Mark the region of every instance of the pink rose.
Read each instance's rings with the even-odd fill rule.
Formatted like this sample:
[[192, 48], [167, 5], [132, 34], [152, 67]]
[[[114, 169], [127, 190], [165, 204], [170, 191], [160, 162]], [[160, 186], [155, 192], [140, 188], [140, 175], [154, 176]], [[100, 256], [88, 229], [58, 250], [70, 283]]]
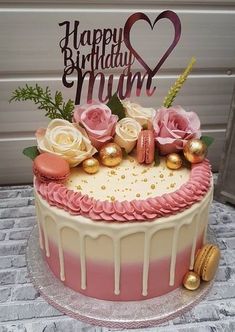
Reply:
[[103, 144], [110, 141], [113, 137], [115, 132], [115, 126], [118, 120], [117, 116], [112, 114], [110, 108], [106, 105], [96, 101], [92, 101], [91, 103], [76, 107], [74, 111], [73, 117], [73, 121], [81, 124], [85, 128], [89, 138], [92, 144], [95, 148], [100, 149]]
[[192, 112], [187, 112], [180, 106], [175, 106], [169, 108], [161, 107], [157, 112], [153, 120], [153, 125], [155, 134], [155, 138], [161, 154], [164, 155], [182, 150], [184, 146], [189, 139], [201, 137], [200, 125], [200, 121], [196, 113]]

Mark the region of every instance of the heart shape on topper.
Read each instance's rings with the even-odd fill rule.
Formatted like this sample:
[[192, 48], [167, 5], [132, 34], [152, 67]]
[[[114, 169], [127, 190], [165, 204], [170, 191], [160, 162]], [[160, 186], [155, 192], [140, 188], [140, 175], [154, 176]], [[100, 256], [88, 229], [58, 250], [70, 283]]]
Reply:
[[[135, 57], [138, 61], [146, 70], [153, 77], [158, 71], [167, 58], [173, 50], [177, 44], [180, 38], [181, 34], [181, 23], [179, 18], [177, 14], [173, 11], [167, 10], [159, 14], [152, 24], [148, 16], [143, 13], [138, 12], [130, 16], [126, 22], [124, 29], [124, 41], [126, 46], [129, 50]], [[130, 40], [130, 32], [132, 27], [137, 21], [142, 20], [146, 21], [150, 26], [152, 30], [153, 30], [156, 23], [160, 20], [165, 18], [169, 19], [172, 23], [174, 27], [174, 39], [173, 41], [156, 66], [153, 70], [149, 67], [143, 59], [138, 53], [132, 46]]]

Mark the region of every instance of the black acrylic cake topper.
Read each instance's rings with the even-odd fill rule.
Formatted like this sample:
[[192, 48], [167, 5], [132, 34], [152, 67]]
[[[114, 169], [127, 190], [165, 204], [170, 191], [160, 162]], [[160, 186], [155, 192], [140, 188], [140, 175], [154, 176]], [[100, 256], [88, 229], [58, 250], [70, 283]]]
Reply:
[[[152, 80], [177, 44], [181, 35], [181, 23], [179, 18], [175, 12], [168, 10], [159, 14], [153, 22], [143, 13], [139, 12], [132, 15], [128, 18], [123, 28], [108, 28], [79, 31], [80, 21], [75, 20], [74, 22], [66, 21], [59, 23], [60, 26], [65, 28], [65, 33], [59, 44], [63, 55], [64, 63], [64, 70], [62, 80], [64, 86], [68, 88], [73, 87], [75, 82], [74, 75], [77, 82], [75, 100], [75, 104], [80, 104], [81, 100], [81, 94], [84, 87], [84, 81], [88, 78], [88, 85], [86, 98], [88, 102], [94, 98], [94, 85], [98, 83], [98, 99], [102, 102], [107, 102], [115, 92], [121, 100], [130, 97], [135, 82], [136, 88], [135, 95], [139, 96], [143, 87], [144, 82], [146, 81], [146, 96], [152, 96], [157, 87], [152, 85]], [[150, 26], [152, 30], [157, 27], [157, 22], [165, 18], [170, 21], [174, 28], [174, 37], [172, 42], [154, 68], [150, 68], [133, 46], [131, 42], [131, 30], [134, 24], [140, 20], [144, 21]], [[118, 84], [114, 90], [114, 74], [105, 75], [104, 69], [113, 69], [122, 68], [122, 72], [118, 77]], [[144, 70], [133, 73], [130, 66], [137, 60]], [[85, 50], [89, 49], [88, 54]]]

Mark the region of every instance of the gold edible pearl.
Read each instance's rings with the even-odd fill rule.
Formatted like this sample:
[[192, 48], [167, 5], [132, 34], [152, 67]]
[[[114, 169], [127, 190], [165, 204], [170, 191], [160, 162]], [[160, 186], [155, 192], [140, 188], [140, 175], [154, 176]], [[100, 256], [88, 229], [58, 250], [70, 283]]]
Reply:
[[115, 143], [107, 143], [106, 145], [102, 147], [99, 153], [101, 162], [104, 165], [110, 167], [116, 166], [120, 164], [122, 160], [122, 151], [120, 147], [120, 146]]
[[180, 156], [178, 155], [180, 154], [175, 153], [171, 153], [167, 155], [166, 160], [166, 164], [169, 169], [175, 170], [179, 169], [182, 165], [182, 160]]
[[89, 158], [83, 161], [82, 166], [84, 171], [89, 174], [96, 174], [94, 173], [98, 172], [99, 168], [99, 161], [96, 159], [92, 157], [90, 158]]
[[191, 139], [185, 145], [183, 150], [185, 158], [191, 163], [199, 163], [203, 161], [206, 156], [207, 152], [207, 147], [205, 143], [202, 140], [198, 139]]
[[191, 290], [195, 290], [199, 288], [200, 284], [200, 278], [198, 274], [192, 271], [190, 271], [186, 273], [183, 280], [183, 284], [186, 289]]

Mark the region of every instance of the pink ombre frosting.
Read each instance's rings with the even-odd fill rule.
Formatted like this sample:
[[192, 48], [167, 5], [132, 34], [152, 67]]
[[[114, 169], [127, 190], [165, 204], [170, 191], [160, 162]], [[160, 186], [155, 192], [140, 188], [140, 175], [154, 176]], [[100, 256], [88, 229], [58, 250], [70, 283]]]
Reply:
[[65, 185], [52, 182], [48, 183], [40, 182], [37, 178], [35, 182], [37, 190], [42, 197], [51, 205], [67, 211], [72, 215], [81, 215], [94, 220], [117, 221], [121, 222], [130, 221], [148, 221], [165, 216], [175, 214], [188, 208], [193, 204], [201, 200], [207, 192], [211, 184], [211, 168], [208, 160], [205, 160], [201, 163], [192, 165], [192, 167], [189, 180], [177, 190], [171, 193], [143, 200], [119, 201], [110, 202], [106, 200], [102, 201], [93, 198], [78, 192], [68, 189]]

